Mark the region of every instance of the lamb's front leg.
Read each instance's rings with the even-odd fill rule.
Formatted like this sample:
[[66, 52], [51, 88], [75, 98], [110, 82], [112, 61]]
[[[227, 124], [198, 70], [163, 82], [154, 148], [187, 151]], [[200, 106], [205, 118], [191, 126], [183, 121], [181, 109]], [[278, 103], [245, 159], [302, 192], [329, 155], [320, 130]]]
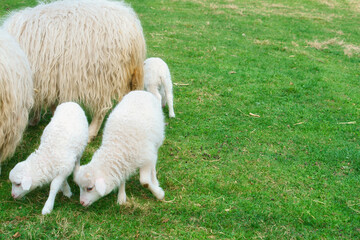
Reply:
[[66, 178], [62, 176], [58, 176], [52, 180], [50, 187], [50, 191], [49, 196], [45, 204], [43, 210], [42, 208], [42, 213], [43, 215], [51, 213], [51, 212], [53, 209], [55, 199], [56, 195], [62, 186], [64, 182], [65, 179], [66, 181]]
[[71, 189], [67, 181], [68, 180], [65, 180], [62, 185], [61, 190], [66, 197], [70, 198], [72, 195]]
[[126, 203], [126, 197], [125, 186], [125, 182], [122, 182], [120, 185], [118, 192], [118, 197], [117, 202], [120, 206], [121, 205]]

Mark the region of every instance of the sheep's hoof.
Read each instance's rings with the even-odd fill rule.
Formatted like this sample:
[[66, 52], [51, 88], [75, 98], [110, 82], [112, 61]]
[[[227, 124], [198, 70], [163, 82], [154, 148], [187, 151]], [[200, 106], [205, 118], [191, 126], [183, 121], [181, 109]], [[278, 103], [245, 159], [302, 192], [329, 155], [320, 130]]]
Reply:
[[91, 143], [95, 137], [96, 136], [89, 136], [88, 141], [88, 143]]
[[149, 184], [145, 183], [147, 184], [143, 184], [143, 186], [144, 188], [148, 188], [149, 186]]

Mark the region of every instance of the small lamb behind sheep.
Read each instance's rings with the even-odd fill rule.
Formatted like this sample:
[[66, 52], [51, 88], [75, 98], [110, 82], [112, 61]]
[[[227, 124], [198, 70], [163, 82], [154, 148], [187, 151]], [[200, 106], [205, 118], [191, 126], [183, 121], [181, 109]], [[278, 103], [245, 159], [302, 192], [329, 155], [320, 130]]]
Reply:
[[56, 110], [50, 122], [46, 127], [41, 138], [41, 142], [39, 148], [24, 161], [17, 164], [11, 171], [9, 177], [12, 184], [12, 196], [16, 199], [20, 198], [36, 188], [51, 182], [49, 196], [42, 211], [43, 215], [50, 213], [53, 208], [56, 195], [60, 189], [66, 197], [71, 197], [72, 193], [67, 181], [67, 178], [73, 171], [76, 164], [77, 169], [80, 165], [80, 159], [87, 143], [88, 137], [88, 123], [84, 112], [78, 104], [72, 102], [68, 102], [59, 105]]
[[80, 203], [84, 206], [89, 206], [100, 198], [108, 194], [114, 189], [119, 187], [117, 204], [122, 204], [126, 203], [125, 182], [137, 169], [140, 169], [140, 182], [145, 188], [149, 188], [152, 193], [160, 200], [164, 198], [165, 193], [159, 185], [156, 175], [156, 166], [158, 150], [164, 139], [164, 118], [159, 100], [153, 94], [143, 91], [133, 91], [126, 95], [123, 99], [110, 114], [105, 125], [102, 144], [100, 148], [95, 152], [91, 162], [86, 165], [82, 166], [74, 172], [74, 179], [80, 188]]
[[144, 86], [146, 90], [152, 93], [162, 102], [162, 106], [165, 107], [167, 101], [169, 109], [169, 117], [175, 118], [173, 106], [173, 94], [171, 77], [169, 69], [166, 63], [162, 59], [158, 58], [147, 58], [144, 63]]

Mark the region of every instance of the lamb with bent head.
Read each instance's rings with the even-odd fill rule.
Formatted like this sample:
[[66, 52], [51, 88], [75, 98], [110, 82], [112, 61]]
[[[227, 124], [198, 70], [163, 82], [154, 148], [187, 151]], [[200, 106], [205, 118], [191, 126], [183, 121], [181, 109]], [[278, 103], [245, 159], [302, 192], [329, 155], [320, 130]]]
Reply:
[[80, 203], [84, 206], [89, 206], [100, 198], [108, 194], [115, 189], [119, 187], [117, 204], [123, 204], [126, 202], [125, 181], [139, 169], [140, 175], [140, 183], [151, 191], [157, 199], [162, 200], [165, 194], [163, 190], [159, 185], [156, 175], [156, 166], [158, 151], [164, 139], [164, 118], [159, 100], [153, 94], [143, 91], [133, 91], [126, 95], [110, 114], [105, 125], [102, 143], [100, 147], [95, 153], [90, 163], [82, 166], [74, 172], [74, 179], [80, 188]]
[[55, 198], [60, 189], [66, 197], [71, 197], [72, 193], [67, 181], [67, 177], [72, 173], [75, 167], [79, 168], [80, 164], [80, 159], [87, 144], [88, 136], [88, 123], [84, 112], [78, 104], [72, 102], [68, 102], [59, 105], [56, 110], [50, 122], [46, 127], [41, 137], [41, 142], [39, 148], [34, 152], [24, 161], [17, 164], [11, 171], [9, 177], [12, 184], [12, 196], [16, 199], [21, 198], [31, 191], [46, 184], [51, 183], [49, 196], [42, 211], [42, 214], [49, 214], [53, 209]]

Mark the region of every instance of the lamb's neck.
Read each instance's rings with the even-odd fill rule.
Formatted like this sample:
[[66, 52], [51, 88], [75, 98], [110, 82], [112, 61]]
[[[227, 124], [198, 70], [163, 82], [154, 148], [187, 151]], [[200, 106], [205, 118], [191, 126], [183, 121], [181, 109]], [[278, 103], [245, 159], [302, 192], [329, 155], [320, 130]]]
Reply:
[[33, 181], [36, 186], [41, 186], [48, 183], [52, 181], [53, 177], [53, 165], [48, 163], [50, 163], [48, 159], [53, 159], [53, 155], [42, 152], [41, 152], [37, 150], [33, 153], [33, 157], [28, 160], [29, 162], [29, 169], [31, 172], [31, 176], [33, 177]]
[[123, 160], [125, 156], [121, 153], [116, 153], [116, 154], [112, 152], [106, 151], [103, 149], [99, 149], [94, 157], [92, 162], [93, 162], [95, 169], [98, 169], [101, 176], [105, 178], [106, 178], [107, 182], [114, 187], [114, 188], [119, 186], [121, 182], [125, 181], [129, 173], [127, 172], [128, 168]]

